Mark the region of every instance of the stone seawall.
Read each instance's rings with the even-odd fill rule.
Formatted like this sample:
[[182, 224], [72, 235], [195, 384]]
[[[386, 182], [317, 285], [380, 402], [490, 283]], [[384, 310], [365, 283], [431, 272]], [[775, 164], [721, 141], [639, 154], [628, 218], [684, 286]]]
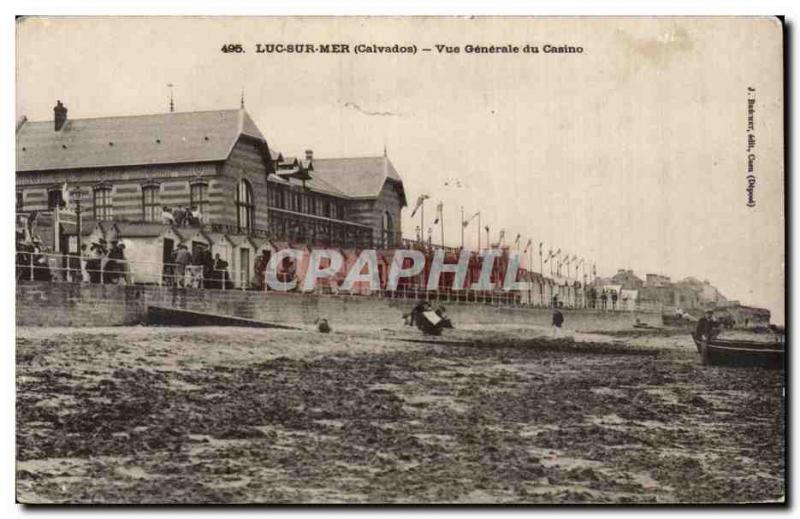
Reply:
[[[355, 296], [199, 289], [150, 286], [126, 286], [36, 282], [25, 281], [16, 283], [16, 325], [21, 326], [108, 326], [140, 324], [145, 321], [148, 305], [227, 315], [289, 325], [311, 324], [319, 317], [325, 317], [333, 324], [396, 328], [402, 325], [401, 315], [414, 305], [412, 300]], [[551, 310], [544, 308], [497, 306], [472, 303], [443, 303], [456, 326], [467, 324], [517, 324], [550, 325]], [[655, 313], [563, 309], [567, 328], [585, 331], [630, 328], [637, 318], [651, 325], [661, 326], [660, 314]]]

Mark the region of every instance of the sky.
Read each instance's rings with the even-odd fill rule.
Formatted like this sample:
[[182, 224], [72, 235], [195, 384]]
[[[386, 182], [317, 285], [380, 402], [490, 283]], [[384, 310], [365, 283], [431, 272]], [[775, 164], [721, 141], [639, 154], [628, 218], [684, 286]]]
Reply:
[[[597, 265], [598, 275], [609, 276], [621, 268], [634, 270], [640, 277], [652, 273], [709, 280], [729, 298], [771, 309], [774, 322], [784, 322], [784, 272], [782, 34], [777, 20], [768, 18], [267, 18], [28, 18], [17, 24], [17, 116], [49, 121], [57, 98], [66, 103], [71, 118], [167, 112], [170, 84], [174, 84], [176, 111], [238, 108], [243, 89], [246, 108], [273, 148], [298, 157], [308, 148], [318, 157], [381, 155], [384, 149], [402, 177], [410, 205], [403, 213], [404, 236], [413, 238], [421, 218], [409, 216], [419, 194], [427, 194], [424, 228], [433, 227], [435, 205], [444, 203], [443, 225], [433, 228], [434, 243], [461, 244], [461, 206], [468, 217], [478, 211], [494, 242], [503, 228], [508, 241], [544, 243], [544, 251], [559, 248]], [[418, 54], [256, 54], [258, 43], [349, 43], [417, 45]], [[747, 207], [747, 87], [755, 98], [755, 207]], [[477, 54], [464, 52], [466, 45], [538, 45], [539, 54]], [[582, 46], [582, 54], [542, 53], [544, 44]], [[458, 55], [419, 51], [437, 44], [462, 47]], [[476, 220], [465, 229], [465, 245], [477, 246], [478, 225]], [[244, 53], [221, 53], [226, 43], [243, 43]]]

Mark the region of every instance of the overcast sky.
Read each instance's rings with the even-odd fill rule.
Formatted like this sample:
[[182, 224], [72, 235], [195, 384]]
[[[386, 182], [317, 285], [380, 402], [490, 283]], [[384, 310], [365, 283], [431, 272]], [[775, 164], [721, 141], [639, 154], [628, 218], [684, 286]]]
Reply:
[[[426, 227], [431, 226], [436, 203], [444, 201], [445, 241], [452, 246], [460, 244], [460, 207], [469, 215], [481, 210], [482, 224], [490, 226], [493, 241], [502, 227], [511, 241], [520, 232], [523, 244], [529, 238], [597, 263], [598, 275], [612, 275], [618, 268], [708, 280], [730, 298], [770, 308], [774, 321], [784, 322], [784, 251], [781, 32], [776, 19], [753, 19], [437, 19], [191, 18], [135, 19], [28, 19], [18, 25], [17, 113], [33, 120], [49, 120], [57, 98], [66, 103], [71, 118], [167, 112], [170, 82], [175, 84], [176, 111], [237, 108], [244, 87], [247, 109], [274, 149], [299, 156], [308, 147], [319, 157], [379, 155], [385, 148], [404, 181], [410, 206], [422, 192], [431, 196], [425, 206]], [[336, 43], [414, 44], [420, 48], [442, 44], [462, 46], [461, 54], [374, 55], [256, 54], [256, 43]], [[463, 52], [466, 44], [582, 45], [582, 54], [475, 55]], [[756, 207], [746, 207], [747, 87], [755, 87]], [[410, 219], [411, 207], [404, 212], [403, 233], [412, 238], [420, 216]], [[245, 54], [221, 53], [224, 43], [243, 43]], [[477, 244], [477, 223], [466, 230], [466, 245]]]

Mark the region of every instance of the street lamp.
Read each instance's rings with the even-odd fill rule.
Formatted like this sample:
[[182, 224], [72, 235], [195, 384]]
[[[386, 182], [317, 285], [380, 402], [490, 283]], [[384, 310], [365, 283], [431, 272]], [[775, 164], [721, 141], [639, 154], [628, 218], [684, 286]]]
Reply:
[[79, 188], [72, 189], [69, 194], [70, 200], [75, 206], [76, 218], [77, 240], [76, 238], [77, 246], [77, 253], [79, 257], [81, 254], [81, 201], [84, 195], [83, 191]]

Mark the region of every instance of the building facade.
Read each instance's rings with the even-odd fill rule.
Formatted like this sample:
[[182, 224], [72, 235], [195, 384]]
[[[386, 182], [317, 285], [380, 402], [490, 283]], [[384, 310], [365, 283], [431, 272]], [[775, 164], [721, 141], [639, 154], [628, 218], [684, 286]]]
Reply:
[[357, 248], [395, 245], [401, 237], [401, 212], [406, 203], [402, 181], [387, 156], [313, 161], [313, 153], [307, 151], [306, 160], [288, 159], [270, 149], [266, 139], [244, 109], [69, 120], [66, 107], [59, 101], [54, 110], [54, 121], [31, 122], [22, 117], [16, 128], [16, 196], [18, 213], [52, 211], [65, 205], [74, 210], [70, 194], [80, 190], [83, 226], [106, 221], [149, 224], [162, 222], [162, 208], [194, 209], [200, 216], [200, 225], [209, 232], [265, 238], [312, 245]]

